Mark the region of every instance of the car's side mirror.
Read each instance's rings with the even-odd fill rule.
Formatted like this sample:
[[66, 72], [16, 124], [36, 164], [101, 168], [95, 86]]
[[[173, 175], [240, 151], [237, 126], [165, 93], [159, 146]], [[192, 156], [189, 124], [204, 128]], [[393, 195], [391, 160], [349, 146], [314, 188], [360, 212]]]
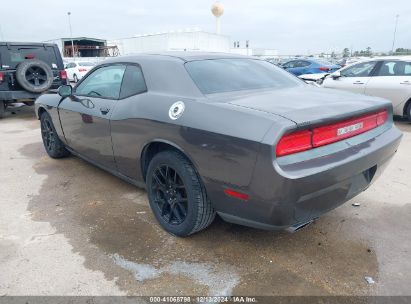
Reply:
[[339, 78], [343, 76], [341, 75], [340, 71], [337, 71], [335, 72], [332, 74], [331, 73], [331, 78], [332, 76], [333, 80], [337, 80]]
[[61, 86], [60, 86], [58, 90], [58, 94], [62, 97], [67, 97], [72, 96], [72, 87], [69, 85], [63, 85]]

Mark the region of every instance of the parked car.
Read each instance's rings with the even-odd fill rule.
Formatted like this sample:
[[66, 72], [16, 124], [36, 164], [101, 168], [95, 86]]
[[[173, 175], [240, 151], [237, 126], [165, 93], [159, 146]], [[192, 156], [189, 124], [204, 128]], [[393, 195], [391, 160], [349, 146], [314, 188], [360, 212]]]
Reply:
[[62, 85], [67, 83], [67, 76], [64, 70], [62, 58], [58, 48], [56, 44], [49, 44], [25, 42], [0, 42], [0, 118], [3, 117], [5, 110], [11, 103], [22, 102], [28, 105], [32, 105], [37, 97], [44, 92], [50, 89], [56, 89]]
[[93, 68], [95, 64], [91, 62], [71, 62], [66, 65], [65, 70], [66, 70], [69, 81], [72, 81], [76, 83], [81, 79]]
[[265, 229], [299, 229], [324, 213], [340, 205], [368, 188], [385, 167], [397, 149], [402, 135], [392, 122], [392, 107], [390, 102], [382, 99], [313, 87], [266, 61], [250, 57], [225, 54], [188, 52], [174, 52], [162, 54], [148, 54], [110, 59], [98, 65], [74, 87], [62, 86], [57, 94], [45, 94], [36, 100], [36, 112], [41, 122], [41, 132], [45, 149], [50, 157], [59, 158], [74, 154], [135, 185], [146, 188], [151, 208], [157, 220], [166, 231], [179, 236], [186, 236], [199, 231], [211, 224], [216, 213], [229, 222]]
[[373, 58], [350, 66], [332, 74], [324, 80], [323, 87], [337, 89], [386, 98], [392, 102], [394, 109], [394, 115], [407, 117], [411, 122], [411, 58]]
[[331, 74], [325, 73], [321, 73], [317, 74], [304, 74], [297, 77], [299, 78], [306, 82], [306, 83], [318, 86], [322, 86], [320, 85], [322, 84], [324, 79]]
[[296, 60], [292, 60], [287, 62], [282, 65], [283, 68], [289, 72], [297, 76], [305, 74], [330, 73], [340, 69], [340, 66], [332, 64], [328, 62], [323, 60], [313, 59], [298, 59]]
[[340, 68], [345, 67], [351, 65], [361, 60], [358, 60], [360, 59], [354, 58], [350, 57], [352, 58], [344, 58], [338, 61], [337, 64], [338, 65], [342, 67]]

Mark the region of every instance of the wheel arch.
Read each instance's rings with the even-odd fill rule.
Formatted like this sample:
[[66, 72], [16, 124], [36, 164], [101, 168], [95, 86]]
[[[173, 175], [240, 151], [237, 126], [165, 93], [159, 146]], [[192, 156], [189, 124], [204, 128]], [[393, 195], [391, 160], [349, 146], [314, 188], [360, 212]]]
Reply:
[[409, 106], [410, 106], [411, 102], [411, 96], [405, 103], [403, 110], [403, 114], [404, 116], [408, 116], [408, 115], [407, 111]]
[[48, 112], [47, 111], [43, 106], [40, 106], [37, 111], [37, 116], [39, 121], [41, 117], [41, 116], [44, 112]]
[[200, 175], [197, 167], [195, 162], [185, 150], [181, 147], [173, 142], [166, 140], [161, 139], [157, 139], [152, 141], [145, 144], [140, 156], [140, 165], [142, 176], [145, 183], [146, 177], [148, 167], [151, 160], [155, 155], [163, 151], [170, 150], [174, 150], [179, 152], [185, 156], [191, 163], [199, 176], [200, 179], [202, 179]]

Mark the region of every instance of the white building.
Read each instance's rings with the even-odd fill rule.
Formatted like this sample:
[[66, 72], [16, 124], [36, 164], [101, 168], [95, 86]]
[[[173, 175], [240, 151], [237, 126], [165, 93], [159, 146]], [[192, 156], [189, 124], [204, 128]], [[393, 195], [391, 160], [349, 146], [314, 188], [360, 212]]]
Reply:
[[119, 39], [108, 42], [108, 45], [117, 45], [121, 55], [125, 55], [134, 53], [151, 52], [176, 51], [194, 51], [217, 52], [230, 52], [230, 38], [226, 36], [197, 30], [184, 30], [186, 31], [181, 31], [161, 33], [140, 35], [132, 37]]

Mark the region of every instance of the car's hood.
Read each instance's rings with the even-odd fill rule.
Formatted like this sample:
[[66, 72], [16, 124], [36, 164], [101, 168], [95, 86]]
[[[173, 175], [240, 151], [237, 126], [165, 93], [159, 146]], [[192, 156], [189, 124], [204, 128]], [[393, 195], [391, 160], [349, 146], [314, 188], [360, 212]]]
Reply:
[[302, 86], [285, 89], [254, 92], [249, 92], [226, 94], [217, 94], [221, 96], [210, 97], [217, 101], [226, 102], [234, 106], [238, 106], [278, 115], [293, 121], [300, 126], [308, 125], [346, 118], [352, 116], [374, 111], [383, 108], [389, 108], [390, 102], [382, 99], [367, 96], [329, 89], [312, 87], [313, 86]]

